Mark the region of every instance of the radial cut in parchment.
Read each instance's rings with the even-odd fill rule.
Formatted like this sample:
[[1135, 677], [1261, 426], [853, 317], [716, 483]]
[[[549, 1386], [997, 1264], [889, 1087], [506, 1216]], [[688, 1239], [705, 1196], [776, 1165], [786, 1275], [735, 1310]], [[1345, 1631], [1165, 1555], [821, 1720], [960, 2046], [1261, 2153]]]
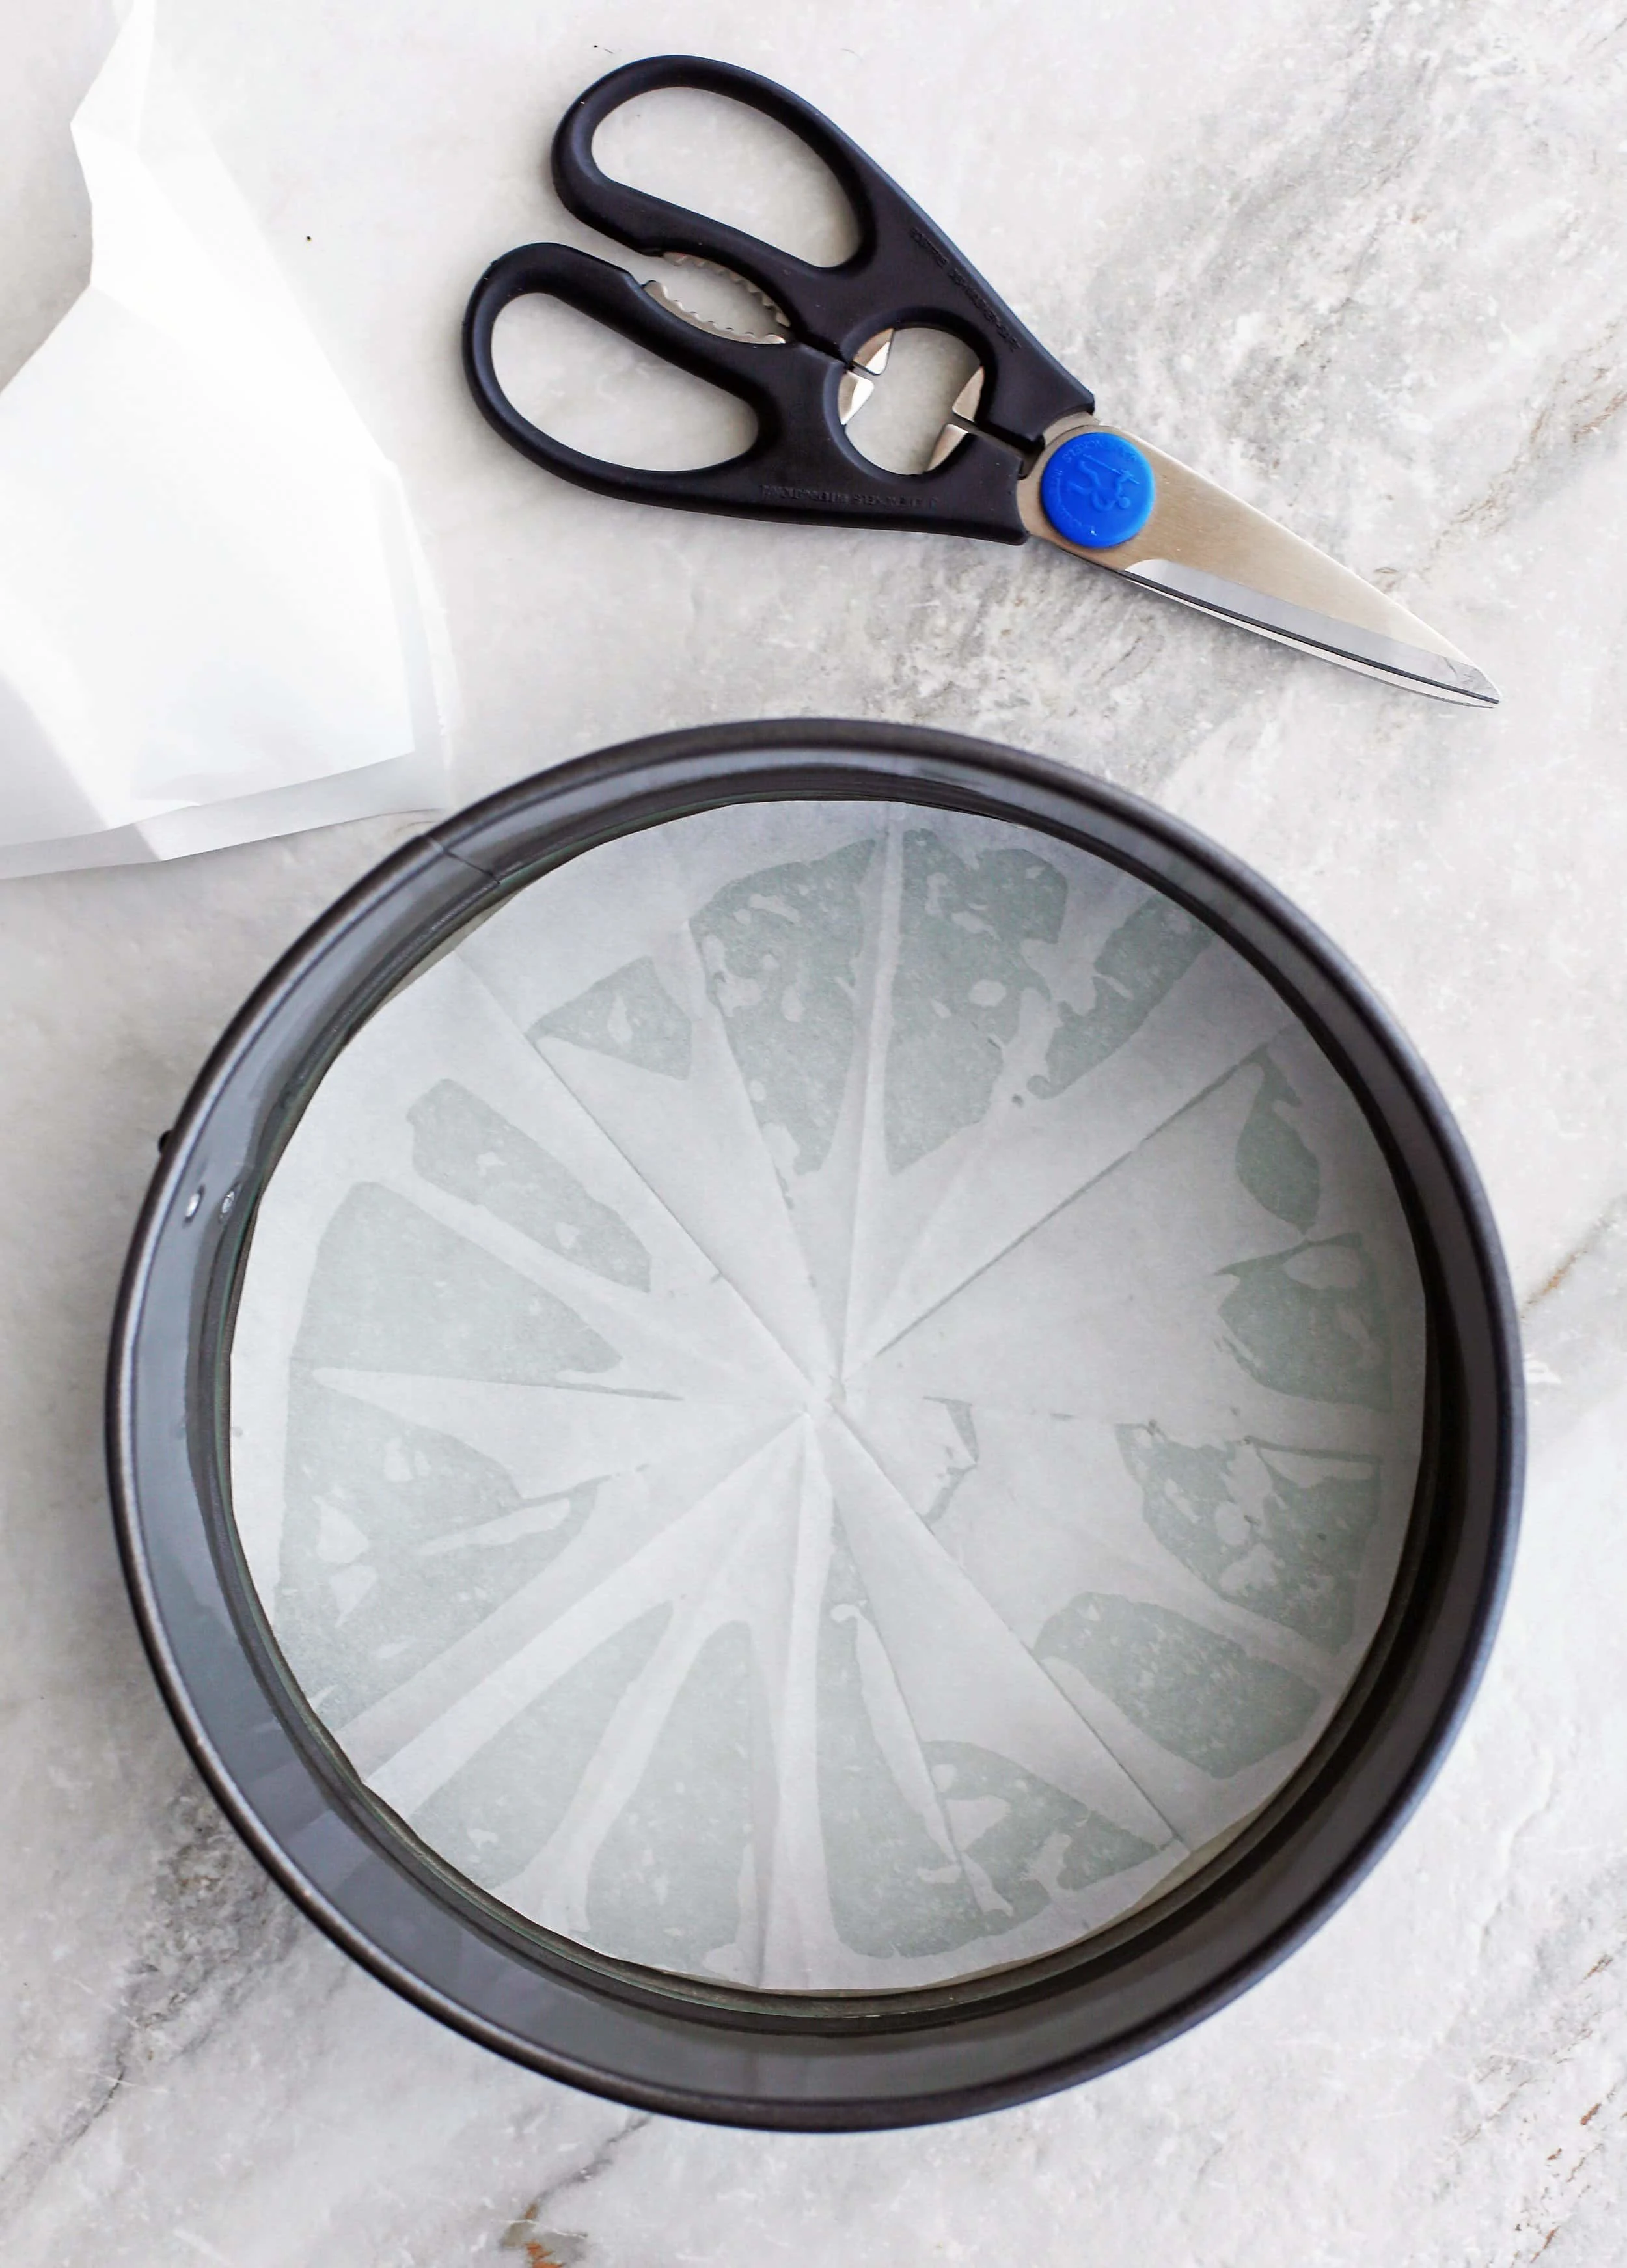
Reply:
[[909, 1988], [1034, 1957], [1099, 1930], [1238, 1830], [1307, 1754], [1357, 1668], [1392, 1584], [1419, 1461], [1424, 1314], [1415, 1257], [1384, 1162], [1351, 1095], [1269, 984], [1186, 911], [1108, 864], [1027, 829], [911, 806], [808, 801], [725, 808], [607, 843], [534, 883], [388, 1002], [336, 1061], [298, 1127], [258, 1211], [232, 1351], [232, 1494], [248, 1564], [291, 1672], [367, 1786], [446, 1861], [523, 1916], [600, 1951], [659, 1969], [789, 1991]]

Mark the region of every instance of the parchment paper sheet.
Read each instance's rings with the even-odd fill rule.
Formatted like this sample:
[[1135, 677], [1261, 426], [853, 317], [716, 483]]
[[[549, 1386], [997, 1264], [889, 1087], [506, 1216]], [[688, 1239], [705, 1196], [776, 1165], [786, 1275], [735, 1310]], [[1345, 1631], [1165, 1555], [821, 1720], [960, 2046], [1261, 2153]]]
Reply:
[[372, 440], [311, 334], [243, 202], [153, 46], [151, 0], [138, 0], [72, 128], [92, 201], [95, 247], [90, 287], [0, 396], [0, 876], [173, 856], [365, 814], [445, 803], [444, 727], [453, 705], [451, 666], [397, 472]]
[[1314, 1743], [1369, 1645], [1391, 1585], [1418, 1468], [1423, 1295], [1395, 1190], [1354, 1100], [1269, 985], [1188, 914], [1113, 867], [1026, 830], [907, 806], [801, 804], [733, 807], [608, 843], [532, 886], [388, 1004], [340, 1057], [293, 1136], [259, 1211], [233, 1349], [233, 1490], [247, 1558], [293, 1672], [370, 1786], [463, 1872], [538, 1922], [633, 1961], [793, 1990], [910, 1986], [1034, 1956], [1101, 1927], [1254, 1814]]

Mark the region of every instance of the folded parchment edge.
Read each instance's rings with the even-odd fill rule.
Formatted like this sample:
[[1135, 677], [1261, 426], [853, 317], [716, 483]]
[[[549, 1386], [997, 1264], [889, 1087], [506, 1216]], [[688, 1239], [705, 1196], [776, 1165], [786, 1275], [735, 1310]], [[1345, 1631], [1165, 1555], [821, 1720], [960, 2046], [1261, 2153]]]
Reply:
[[[184, 189], [179, 207], [167, 178], [176, 159], [218, 177], [225, 196], [211, 198], [212, 226], [236, 245], [226, 289], [250, 321], [269, 324], [298, 390], [354, 451], [377, 523], [378, 551], [396, 634], [408, 744], [337, 770], [314, 759], [310, 770], [251, 791], [178, 801], [170, 809], [114, 812], [84, 778], [34, 713], [26, 683], [8, 684], [22, 725], [32, 725], [60, 762], [62, 794], [50, 797], [71, 824], [49, 834], [29, 833], [26, 814], [13, 840], [0, 843], [0, 879], [180, 856], [367, 816], [443, 811], [448, 803], [447, 737], [459, 709], [450, 641], [397, 468], [372, 439], [308, 327], [258, 229], [154, 43], [153, 0], [135, 0], [70, 127], [89, 189], [108, 158], [127, 157], [151, 176], [144, 186], [181, 232], [187, 230]], [[129, 261], [107, 258], [107, 232], [92, 204], [96, 242], [88, 286], [11, 382], [38, 387], [65, 327], [97, 296], [138, 314], [148, 313], [127, 291]], [[211, 277], [219, 276], [222, 245], [197, 242], [198, 259]], [[160, 144], [158, 153], [138, 148], [156, 104]]]

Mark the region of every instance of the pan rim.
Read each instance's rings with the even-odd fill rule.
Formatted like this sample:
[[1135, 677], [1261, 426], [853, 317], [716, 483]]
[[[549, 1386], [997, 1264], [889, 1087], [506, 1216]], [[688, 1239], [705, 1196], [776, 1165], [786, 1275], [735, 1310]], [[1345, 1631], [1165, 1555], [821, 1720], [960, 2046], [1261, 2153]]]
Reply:
[[[1089, 776], [1020, 752], [920, 727], [790, 718], [710, 727], [630, 742], [533, 776], [431, 829], [365, 876], [296, 943], [228, 1027], [177, 1120], [140, 1218], [121, 1292], [109, 1368], [108, 1450], [119, 1543], [144, 1641], [181, 1736], [239, 1834], [309, 1917], [384, 1981], [458, 2030], [549, 2075], [642, 2107], [729, 2124], [816, 2130], [906, 2124], [989, 2110], [1110, 2068], [1195, 2023], [1267, 1972], [1329, 1915], [1400, 1830], [1452, 1742], [1485, 1664], [1512, 1563], [1525, 1435], [1517, 1329], [1496, 1230], [1462, 1138], [1416, 1052], [1362, 978], [1300, 911], [1240, 862], [1170, 815]], [[289, 1129], [349, 1033], [450, 938], [550, 866], [601, 840], [721, 803], [806, 797], [909, 802], [981, 812], [1080, 843], [1185, 903], [1254, 963], [1310, 1027], [1366, 1109], [1408, 1204], [1438, 1336], [1440, 1448], [1401, 1617], [1351, 1722], [1329, 1731], [1251, 1844], [1166, 1918], [1155, 1900], [1115, 1967], [1096, 1937], [996, 1991], [933, 1987], [934, 2010], [847, 2011], [821, 2029], [818, 2013], [698, 2005], [696, 1995], [529, 1955], [378, 1816], [362, 1817], [280, 1690], [281, 1675], [231, 1581], [217, 1388], [254, 1201]]]

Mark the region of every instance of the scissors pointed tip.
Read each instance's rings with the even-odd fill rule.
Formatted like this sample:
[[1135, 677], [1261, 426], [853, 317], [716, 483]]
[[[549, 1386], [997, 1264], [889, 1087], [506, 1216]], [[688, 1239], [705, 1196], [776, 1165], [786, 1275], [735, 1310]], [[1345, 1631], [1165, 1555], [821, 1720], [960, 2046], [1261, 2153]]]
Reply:
[[1498, 705], [1501, 697], [1498, 689], [1485, 674], [1472, 664], [1463, 664], [1461, 669], [1461, 691], [1467, 699], [1487, 707]]
[[1169, 560], [1144, 560], [1121, 571], [1126, 577], [1204, 612], [1237, 623], [1265, 637], [1423, 695], [1476, 707], [1497, 706], [1500, 696], [1490, 679], [1477, 667], [1402, 609], [1392, 609], [1389, 629], [1380, 630]]

